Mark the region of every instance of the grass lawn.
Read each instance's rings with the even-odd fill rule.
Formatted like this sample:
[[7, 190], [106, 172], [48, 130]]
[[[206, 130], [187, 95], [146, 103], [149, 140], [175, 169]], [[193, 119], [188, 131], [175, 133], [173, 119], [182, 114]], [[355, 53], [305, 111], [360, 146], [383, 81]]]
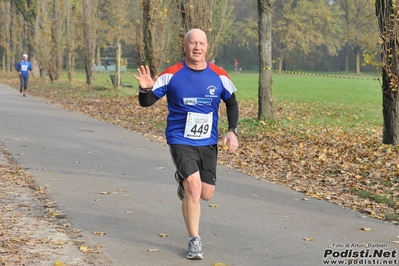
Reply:
[[[305, 119], [312, 124], [323, 125], [332, 125], [353, 126], [360, 123], [376, 126], [382, 124], [382, 96], [380, 83], [371, 76], [362, 77], [348, 76], [352, 78], [342, 78], [334, 77], [281, 74], [274, 74], [272, 87], [275, 109], [279, 107], [283, 102], [286, 105], [296, 105], [295, 109], [291, 110], [292, 114], [289, 119], [293, 123], [299, 123]], [[238, 99], [244, 100], [257, 101], [258, 89], [258, 77], [257, 73], [252, 73], [238, 74], [232, 73], [231, 78], [238, 89], [237, 94]]]
[[[352, 127], [359, 124], [378, 126], [382, 125], [382, 96], [379, 82], [375, 75], [365, 76], [344, 75], [348, 78], [339, 78], [343, 75], [336, 73], [332, 74], [337, 77], [284, 74], [273, 73], [273, 89], [274, 106], [276, 110], [283, 105], [288, 106], [296, 105], [285, 119], [287, 123], [300, 124], [304, 119], [308, 123], [319, 125], [338, 125], [346, 127]], [[113, 89], [108, 73], [95, 73], [96, 89], [84, 89], [85, 79], [84, 72], [75, 72], [74, 83], [70, 84], [66, 82], [66, 73], [62, 75], [61, 84], [44, 83], [40, 86], [43, 90], [62, 85], [63, 89], [57, 92], [66, 97], [77, 96], [83, 97], [98, 96], [110, 97], [115, 96], [131, 96], [137, 94], [137, 82], [133, 76], [133, 72], [121, 74], [121, 82], [134, 85], [134, 89], [129, 88]], [[238, 90], [236, 94], [239, 101], [250, 101], [257, 104], [258, 90], [258, 73], [238, 73], [231, 72], [230, 76]]]

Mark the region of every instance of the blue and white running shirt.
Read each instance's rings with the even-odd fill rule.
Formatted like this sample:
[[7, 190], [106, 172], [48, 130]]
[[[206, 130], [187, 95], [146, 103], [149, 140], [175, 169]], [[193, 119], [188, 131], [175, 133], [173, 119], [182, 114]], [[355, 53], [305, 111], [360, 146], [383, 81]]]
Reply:
[[26, 61], [21, 60], [16, 66], [16, 70], [21, 73], [22, 76], [29, 76], [29, 71], [32, 71], [32, 66], [30, 62], [28, 61], [24, 62]]
[[153, 87], [152, 92], [159, 98], [167, 96], [168, 107], [169, 113], [167, 118], [166, 137], [168, 144], [182, 144], [196, 146], [216, 145], [218, 141], [218, 112], [220, 101], [229, 99], [236, 89], [225, 70], [213, 64], [207, 63], [206, 69], [202, 71], [195, 71], [188, 68], [183, 61], [164, 70], [160, 75]]

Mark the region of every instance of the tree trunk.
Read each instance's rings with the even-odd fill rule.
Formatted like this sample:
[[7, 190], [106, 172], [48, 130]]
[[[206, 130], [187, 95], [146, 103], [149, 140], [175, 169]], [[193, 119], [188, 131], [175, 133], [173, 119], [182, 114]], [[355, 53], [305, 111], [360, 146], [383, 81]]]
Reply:
[[395, 145], [399, 144], [399, 105], [398, 94], [397, 92], [393, 92], [388, 89], [388, 91], [384, 88], [389, 88], [389, 84], [385, 84], [389, 79], [385, 70], [382, 76], [384, 76], [383, 85], [383, 122], [384, 120], [383, 129], [383, 138], [382, 142], [385, 144], [391, 144]]
[[7, 68], [10, 72], [14, 70], [15, 69], [16, 61], [15, 57], [16, 51], [16, 42], [14, 34], [15, 26], [15, 5], [11, 0], [10, 3], [10, 13], [9, 40], [9, 44], [8, 48], [9, 48], [7, 55]]
[[115, 86], [118, 90], [120, 88], [121, 84], [120, 70], [121, 60], [121, 49], [120, 38], [118, 37], [117, 43], [117, 47], [118, 47], [116, 51], [116, 60], [115, 77]]
[[67, 66], [68, 82], [71, 83], [73, 79], [73, 72], [74, 68], [73, 59], [73, 54], [74, 44], [72, 36], [72, 31], [71, 27], [74, 11], [72, 10], [74, 10], [71, 5], [71, 0], [67, 0], [66, 14], [66, 28], [67, 40], [66, 44], [67, 60]]
[[96, 50], [95, 59], [96, 57], [95, 62], [97, 66], [101, 66], [101, 47], [97, 47]]
[[86, 77], [86, 84], [90, 86], [94, 86], [94, 80], [92, 68], [94, 61], [95, 52], [96, 44], [96, 27], [97, 23], [96, 19], [97, 9], [97, 0], [83, 0], [83, 5], [84, 27], [83, 25], [84, 33], [84, 65]]
[[58, 81], [59, 77], [62, 66], [61, 47], [60, 41], [61, 43], [61, 24], [62, 26], [61, 19], [59, 13], [59, 4], [58, 0], [53, 0], [53, 9], [52, 22], [50, 26], [51, 32], [51, 50], [50, 48], [51, 60], [46, 64], [48, 65], [47, 70], [51, 81]]
[[390, 0], [377, 0], [375, 4], [380, 30], [381, 45], [382, 73], [383, 111], [383, 133], [382, 142], [385, 144], [391, 144], [395, 145], [399, 144], [399, 100], [398, 96], [399, 64], [399, 55], [398, 36], [397, 34], [399, 25], [397, 24], [399, 7]]
[[283, 54], [279, 57], [278, 62], [278, 72], [282, 72], [283, 70], [283, 62], [284, 58]]
[[66, 42], [67, 60], [67, 61], [68, 82], [72, 82], [74, 77], [75, 63], [75, 51], [76, 47], [75, 42], [75, 38], [76, 27], [74, 23], [76, 18], [77, 10], [76, 5], [76, 1], [70, 0], [68, 0], [66, 10], [67, 8], [66, 17], [67, 15], [66, 21], [67, 43]]
[[259, 55], [260, 59], [259, 72], [259, 80], [258, 103], [258, 119], [262, 120], [274, 118], [273, 106], [272, 89], [272, 58], [271, 51], [272, 53], [271, 35], [272, 23], [271, 19], [272, 15], [272, 0], [258, 0], [258, 10], [259, 18], [258, 22], [259, 46]]
[[361, 73], [360, 68], [360, 47], [355, 47], [356, 63], [356, 74], [360, 74]]
[[8, 56], [9, 53], [10, 55], [10, 34], [11, 29], [10, 24], [11, 26], [11, 20], [10, 3], [6, 2], [4, 4], [4, 26], [3, 28], [4, 32], [5, 46], [2, 55], [2, 66], [3, 72], [10, 71], [10, 66]]
[[154, 38], [153, 34], [154, 32], [154, 23], [156, 23], [153, 18], [153, 11], [156, 9], [152, 7], [152, 0], [146, 0], [142, 2], [143, 10], [143, 27], [144, 49], [144, 53], [146, 62], [148, 65], [151, 73], [155, 75], [158, 71], [158, 67], [156, 63], [156, 58], [154, 54], [155, 47], [154, 46]]

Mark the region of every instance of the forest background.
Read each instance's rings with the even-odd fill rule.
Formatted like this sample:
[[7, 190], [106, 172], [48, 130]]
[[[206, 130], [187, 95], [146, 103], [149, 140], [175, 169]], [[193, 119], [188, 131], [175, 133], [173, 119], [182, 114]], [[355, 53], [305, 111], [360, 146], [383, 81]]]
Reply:
[[[51, 80], [58, 80], [60, 72], [64, 69], [84, 68], [85, 45], [85, 37], [94, 34], [91, 38], [95, 38], [93, 53], [95, 58], [93, 64], [104, 65], [107, 55], [113, 64], [117, 62], [119, 43], [121, 48], [121, 64], [131, 70], [144, 61], [142, 49], [143, 43], [142, 28], [148, 26], [147, 20], [157, 29], [152, 34], [157, 47], [155, 52], [159, 58], [159, 68], [181, 60], [181, 36], [184, 29], [180, 22], [181, 16], [179, 9], [184, 4], [187, 11], [192, 7], [189, 1], [141, 0], [117, 0], [113, 1], [101, 0], [92, 1], [80, 0], [0, 0], [0, 12], [5, 15], [0, 17], [0, 66], [5, 71], [12, 71], [23, 53], [28, 53], [36, 71], [35, 75], [49, 76]], [[380, 49], [378, 42], [378, 27], [376, 19], [374, 1], [368, 0], [280, 0], [273, 3], [272, 28], [273, 71], [319, 71], [330, 72], [349, 71], [357, 73], [378, 71], [372, 61], [379, 57]], [[213, 12], [213, 16], [204, 15], [206, 28], [211, 44], [208, 61], [214, 59], [217, 64], [227, 69], [233, 69], [234, 58], [238, 60], [242, 70], [256, 70], [259, 64], [258, 9], [256, 1], [236, 0], [223, 0], [217, 1], [201, 0], [196, 2], [197, 10], [190, 10], [201, 16], [201, 12]], [[153, 15], [143, 20], [143, 8], [147, 8]]]

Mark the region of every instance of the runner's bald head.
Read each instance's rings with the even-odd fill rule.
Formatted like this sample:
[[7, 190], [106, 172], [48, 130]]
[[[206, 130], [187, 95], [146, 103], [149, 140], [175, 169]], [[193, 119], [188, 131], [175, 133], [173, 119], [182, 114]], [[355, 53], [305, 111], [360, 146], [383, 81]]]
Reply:
[[201, 36], [205, 37], [206, 42], [207, 41], [207, 37], [205, 32], [203, 30], [196, 28], [189, 30], [186, 34], [184, 38], [184, 42], [185, 42], [192, 36], [190, 35], [196, 34], [203, 35]]

